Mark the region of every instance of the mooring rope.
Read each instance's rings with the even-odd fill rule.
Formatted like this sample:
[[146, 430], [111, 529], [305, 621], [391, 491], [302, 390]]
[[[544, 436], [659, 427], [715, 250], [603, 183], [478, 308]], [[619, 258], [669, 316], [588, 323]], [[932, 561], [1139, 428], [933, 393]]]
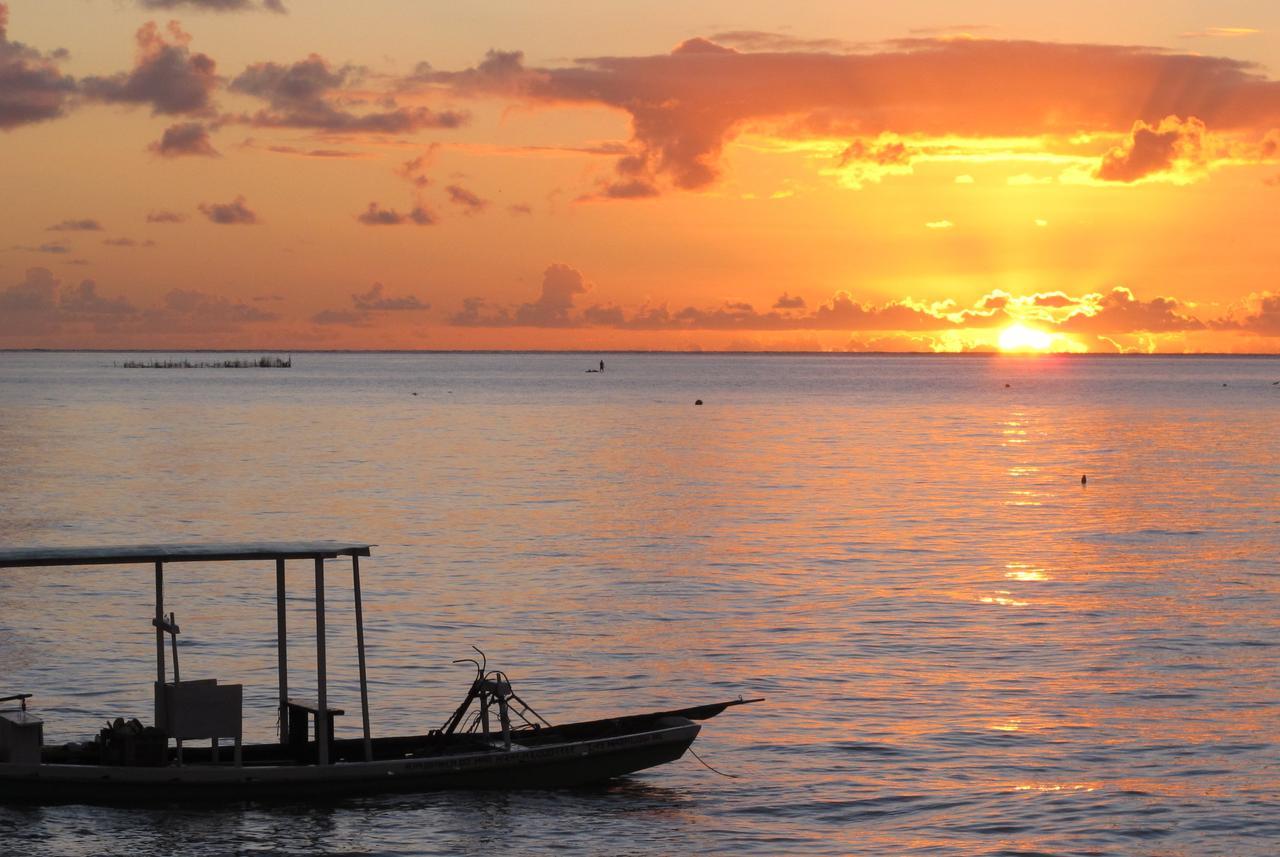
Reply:
[[740, 778], [740, 775], [729, 774], [719, 770], [709, 764], [704, 760], [689, 746], [688, 752], [705, 767], [712, 772], [727, 778], [735, 779]]

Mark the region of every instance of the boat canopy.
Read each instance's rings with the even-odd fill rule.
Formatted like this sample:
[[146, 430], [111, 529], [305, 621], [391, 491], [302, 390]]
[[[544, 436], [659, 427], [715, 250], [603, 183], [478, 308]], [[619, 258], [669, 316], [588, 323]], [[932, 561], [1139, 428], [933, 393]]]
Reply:
[[339, 541], [302, 541], [298, 542], [271, 542], [164, 544], [115, 546], [0, 548], [0, 568], [50, 566], [61, 566], [220, 561], [308, 559], [330, 559], [342, 556], [370, 556], [370, 544]]

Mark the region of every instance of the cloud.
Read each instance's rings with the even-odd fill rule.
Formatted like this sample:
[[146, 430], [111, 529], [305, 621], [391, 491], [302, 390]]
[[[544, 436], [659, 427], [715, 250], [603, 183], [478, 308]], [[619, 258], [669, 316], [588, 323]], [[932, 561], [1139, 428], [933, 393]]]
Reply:
[[92, 321], [98, 318], [129, 315], [137, 311], [126, 298], [109, 298], [99, 295], [93, 280], [85, 280], [75, 287], [62, 288], [59, 280], [46, 268], [36, 267], [27, 270], [25, 277], [13, 286], [0, 291], [0, 335], [24, 335], [54, 332], [67, 324], [83, 321]]
[[47, 227], [46, 231], [72, 232], [77, 231], [102, 231], [103, 227], [98, 220], [90, 218], [82, 219], [68, 219], [54, 225]]
[[81, 88], [86, 97], [110, 103], [149, 104], [154, 115], [202, 114], [212, 110], [212, 95], [219, 84], [215, 60], [202, 53], [192, 53], [189, 47], [191, 38], [175, 20], [167, 26], [169, 37], [167, 41], [156, 22], [145, 23], [136, 33], [137, 51], [133, 70], [108, 77], [89, 77], [82, 81]]
[[280, 154], [294, 155], [299, 157], [335, 159], [356, 158], [367, 157], [362, 153], [343, 150], [325, 149], [301, 149], [296, 147], [284, 145], [273, 145], [265, 148], [270, 152]]
[[23, 280], [6, 289], [0, 289], [0, 336], [20, 337], [61, 332], [80, 334], [90, 330], [125, 335], [135, 342], [151, 337], [170, 337], [176, 334], [203, 337], [213, 333], [234, 332], [248, 325], [276, 320], [278, 315], [224, 297], [187, 289], [171, 289], [156, 306], [138, 307], [124, 297], [101, 295], [94, 280], [82, 280], [77, 286], [64, 286], [48, 269], [36, 267], [28, 270]]
[[1214, 26], [1197, 31], [1184, 32], [1179, 35], [1183, 38], [1241, 38], [1261, 34], [1262, 30], [1244, 27], [1218, 27]]
[[187, 122], [172, 125], [164, 131], [161, 139], [147, 147], [154, 153], [163, 157], [196, 156], [219, 157], [219, 154], [212, 144], [207, 127], [200, 122]]
[[422, 301], [414, 295], [392, 296], [385, 294], [383, 284], [375, 281], [366, 292], [351, 294], [352, 309], [328, 309], [318, 312], [311, 317], [312, 322], [316, 325], [366, 327], [372, 325], [377, 313], [404, 311], [420, 311], [430, 309], [430, 304]]
[[461, 207], [469, 214], [480, 213], [490, 205], [489, 201], [481, 198], [471, 191], [454, 183], [445, 188], [450, 202]]
[[582, 202], [596, 200], [642, 199], [655, 197], [660, 194], [658, 187], [648, 180], [634, 178], [614, 181], [602, 182], [597, 192], [580, 196], [577, 201]]
[[[1071, 136], [1079, 132], [1120, 133], [1139, 121], [1156, 126], [1167, 116], [1193, 117], [1215, 130], [1260, 132], [1280, 123], [1280, 84], [1263, 76], [1256, 65], [1233, 59], [1138, 47], [979, 39], [925, 38], [903, 40], [860, 53], [742, 53], [704, 39], [687, 41], [668, 54], [630, 57], [608, 56], [579, 59], [567, 67], [527, 68], [518, 52], [490, 52], [478, 66], [455, 73], [419, 68], [403, 85], [429, 86], [458, 94], [509, 97], [528, 103], [601, 105], [630, 115], [632, 151], [617, 163], [618, 181], [637, 189], [668, 185], [687, 190], [705, 189], [719, 178], [724, 145], [743, 131], [828, 138], [838, 134], [863, 137], [884, 134], [984, 137]], [[1119, 164], [1106, 170], [1125, 173]]]
[[508, 212], [513, 215], [531, 215], [533, 211], [532, 207], [527, 204], [520, 203], [507, 206]]
[[251, 11], [267, 11], [283, 14], [287, 12], [282, 0], [262, 0], [258, 3], [253, 0], [137, 0], [143, 9], [158, 10], [189, 9], [199, 11], [228, 12]]
[[286, 66], [268, 61], [251, 65], [231, 82], [230, 90], [266, 101], [269, 107], [241, 119], [257, 126], [315, 129], [336, 133], [403, 133], [425, 128], [457, 128], [467, 120], [465, 114], [449, 110], [436, 112], [424, 107], [402, 107], [389, 97], [383, 100], [386, 109], [358, 114], [345, 108], [354, 100], [347, 91], [362, 76], [362, 69], [349, 65], [334, 67], [319, 54], [311, 54], [305, 59]]
[[146, 223], [157, 223], [172, 224], [185, 222], [188, 217], [184, 214], [167, 210], [152, 210], [146, 215]]
[[534, 327], [575, 327], [575, 320], [571, 317], [575, 296], [590, 290], [581, 273], [571, 266], [561, 263], [554, 263], [545, 268], [539, 297], [535, 301], [519, 305], [512, 314], [504, 309], [486, 311], [486, 302], [480, 298], [468, 298], [463, 301], [463, 309], [449, 319], [451, 324], [459, 326], [477, 326], [494, 327], [511, 326]]
[[[1184, 313], [1182, 303], [1173, 298], [1158, 297], [1147, 301], [1139, 300], [1127, 287], [1116, 287], [1106, 294], [1089, 294], [1079, 300], [1080, 310], [1064, 319], [1059, 327], [1061, 331], [1099, 334], [1144, 332], [1151, 333], [1183, 332], [1203, 329], [1207, 326], [1201, 321]], [[1042, 301], [1051, 296], [1037, 296]]]
[[1266, 292], [1252, 295], [1246, 301], [1247, 306], [1242, 311], [1239, 318], [1224, 318], [1213, 321], [1209, 326], [1219, 330], [1236, 330], [1271, 337], [1280, 337], [1280, 294]]
[[799, 296], [793, 297], [785, 292], [783, 292], [781, 297], [774, 301], [773, 309], [804, 309], [804, 298]]
[[245, 197], [241, 195], [236, 197], [231, 203], [200, 203], [198, 208], [211, 222], [222, 225], [250, 225], [259, 223], [257, 215], [247, 207]]
[[103, 245], [119, 247], [150, 247], [155, 246], [155, 241], [149, 240], [140, 242], [130, 238], [124, 237], [119, 238], [110, 238], [103, 241]]
[[754, 30], [736, 30], [716, 33], [701, 41], [716, 45], [727, 45], [742, 51], [757, 52], [827, 52], [838, 53], [855, 49], [857, 45], [842, 39], [830, 38], [804, 38], [782, 33]]
[[371, 226], [401, 225], [410, 223], [423, 226], [436, 224], [437, 220], [434, 214], [421, 205], [416, 206], [408, 212], [403, 214], [393, 209], [382, 209], [377, 202], [370, 202], [366, 210], [355, 217], [360, 223]]
[[31, 252], [36, 252], [50, 254], [66, 254], [71, 252], [71, 248], [66, 245], [59, 242], [47, 242], [37, 245], [13, 245], [13, 249]]
[[464, 298], [462, 309], [448, 319], [451, 325], [470, 327], [524, 327], [543, 328], [602, 327], [633, 330], [726, 330], [755, 331], [804, 330], [934, 330], [957, 327], [958, 322], [947, 317], [951, 304], [937, 308], [920, 306], [907, 299], [878, 306], [860, 304], [846, 292], [837, 292], [831, 300], [804, 314], [792, 311], [804, 308], [804, 301], [784, 294], [777, 303], [790, 305], [761, 313], [745, 302], [726, 302], [709, 310], [690, 306], [674, 311], [665, 305], [648, 305], [631, 310], [609, 305], [590, 305], [577, 312], [575, 298], [591, 290], [581, 273], [569, 265], [557, 263], [546, 268], [538, 300], [511, 308], [490, 305], [481, 297]]
[[384, 294], [384, 287], [382, 283], [375, 281], [367, 292], [352, 295], [353, 304], [356, 309], [367, 311], [387, 311], [420, 310], [429, 309], [430, 305], [421, 301], [415, 295], [407, 295], [395, 297]]
[[1171, 114], [1152, 126], [1140, 120], [1134, 123], [1129, 138], [1121, 145], [1113, 148], [1103, 156], [1094, 177], [1107, 181], [1130, 183], [1162, 174], [1176, 179], [1187, 172], [1201, 166], [1206, 128], [1204, 122], [1194, 117], [1183, 120]]
[[139, 327], [144, 331], [163, 333], [210, 333], [235, 331], [248, 324], [272, 321], [278, 318], [276, 314], [221, 296], [188, 289], [174, 289], [165, 294], [161, 306], [142, 311]]
[[943, 219], [941, 220], [925, 222], [925, 227], [931, 230], [948, 230], [954, 228], [954, 224], [951, 220]]
[[47, 54], [18, 42], [8, 40], [8, 5], [0, 1], [0, 130], [10, 130], [19, 126], [61, 117], [76, 87], [74, 79], [61, 73], [57, 65], [65, 56], [65, 52], [57, 51]]

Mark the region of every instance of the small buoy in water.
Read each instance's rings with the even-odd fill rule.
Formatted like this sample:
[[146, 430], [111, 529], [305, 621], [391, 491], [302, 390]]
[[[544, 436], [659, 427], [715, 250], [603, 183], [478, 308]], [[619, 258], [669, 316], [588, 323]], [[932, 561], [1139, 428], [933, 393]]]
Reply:
[[414, 392], [410, 395], [416, 396], [419, 394], [416, 392]]
[[700, 399], [696, 399], [694, 405], [699, 406], [703, 405], [703, 401]]
[[1082, 475], [1080, 481], [1082, 485], [1086, 485], [1087, 483], [1087, 475]]
[[1007, 384], [1004, 385], [1006, 390], [1009, 389], [1009, 385]]
[[1228, 383], [1225, 383], [1225, 382], [1221, 385], [1224, 387], [1228, 387]]

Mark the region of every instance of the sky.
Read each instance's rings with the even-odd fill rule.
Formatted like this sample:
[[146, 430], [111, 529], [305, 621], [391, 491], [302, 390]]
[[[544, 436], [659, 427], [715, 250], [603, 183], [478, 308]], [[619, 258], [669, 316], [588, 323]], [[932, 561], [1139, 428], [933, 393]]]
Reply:
[[1280, 353], [1280, 3], [1174, 0], [1027, 2], [519, 2], [472, 4], [396, 0], [0, 0], [0, 348], [462, 349], [1185, 352]]

